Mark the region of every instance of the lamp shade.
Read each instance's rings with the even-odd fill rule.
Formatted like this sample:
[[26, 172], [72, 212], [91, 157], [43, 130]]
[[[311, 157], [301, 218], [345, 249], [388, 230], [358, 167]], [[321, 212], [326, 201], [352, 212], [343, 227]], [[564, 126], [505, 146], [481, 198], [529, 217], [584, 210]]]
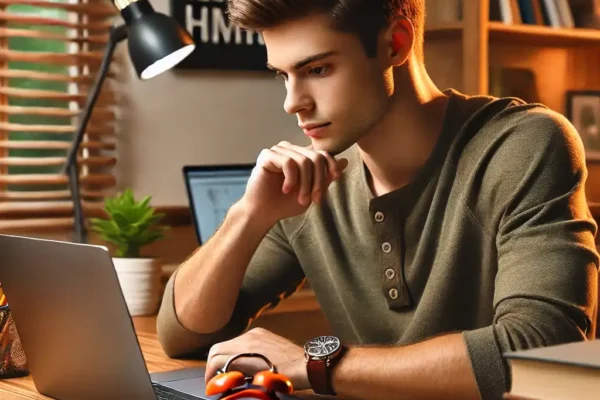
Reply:
[[155, 11], [147, 0], [116, 0], [116, 5], [121, 9], [121, 13], [126, 23], [128, 35], [128, 46], [130, 58], [139, 77], [144, 80], [152, 78], [172, 68], [178, 64], [193, 52], [196, 44], [190, 34], [171, 18]]

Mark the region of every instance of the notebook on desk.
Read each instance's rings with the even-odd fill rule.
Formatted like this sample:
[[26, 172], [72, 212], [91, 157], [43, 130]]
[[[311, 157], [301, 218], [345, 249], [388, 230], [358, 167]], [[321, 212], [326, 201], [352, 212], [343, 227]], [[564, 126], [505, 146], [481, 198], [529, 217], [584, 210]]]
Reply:
[[219, 165], [185, 166], [183, 172], [189, 204], [192, 214], [194, 227], [199, 245], [203, 244], [213, 235], [224, 219], [226, 214], [231, 206], [242, 197], [245, 192], [247, 183], [255, 164], [229, 164], [227, 165]]
[[193, 368], [170, 372], [149, 374], [119, 283], [111, 256], [105, 247], [6, 235], [0, 235], [0, 278], [25, 352], [32, 377], [38, 392], [56, 399], [67, 400], [124, 399], [130, 400], [175, 399], [185, 400], [212, 399], [205, 396], [204, 368]]

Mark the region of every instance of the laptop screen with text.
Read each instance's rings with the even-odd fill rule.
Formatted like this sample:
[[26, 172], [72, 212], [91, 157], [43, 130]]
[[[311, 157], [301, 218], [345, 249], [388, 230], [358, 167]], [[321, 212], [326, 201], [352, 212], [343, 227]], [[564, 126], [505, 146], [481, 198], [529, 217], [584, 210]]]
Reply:
[[249, 177], [252, 171], [253, 165], [226, 165], [222, 166], [189, 166], [184, 168], [184, 173], [190, 206], [194, 220], [194, 224], [199, 244], [204, 244], [216, 231], [224, 219], [230, 207], [244, 195]]

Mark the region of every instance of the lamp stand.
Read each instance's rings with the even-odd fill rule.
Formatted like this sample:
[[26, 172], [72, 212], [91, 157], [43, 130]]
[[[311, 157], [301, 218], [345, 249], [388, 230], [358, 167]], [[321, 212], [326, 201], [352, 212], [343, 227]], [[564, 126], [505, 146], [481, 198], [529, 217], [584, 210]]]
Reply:
[[108, 72], [116, 46], [127, 38], [127, 30], [125, 25], [112, 26], [109, 35], [109, 39], [98, 74], [89, 94], [78, 125], [73, 142], [67, 154], [66, 162], [63, 168], [62, 174], [68, 174], [69, 182], [69, 187], [74, 209], [74, 241], [80, 243], [86, 243], [88, 238], [81, 198], [80, 188], [79, 171], [77, 160], [77, 154], [93, 110]]

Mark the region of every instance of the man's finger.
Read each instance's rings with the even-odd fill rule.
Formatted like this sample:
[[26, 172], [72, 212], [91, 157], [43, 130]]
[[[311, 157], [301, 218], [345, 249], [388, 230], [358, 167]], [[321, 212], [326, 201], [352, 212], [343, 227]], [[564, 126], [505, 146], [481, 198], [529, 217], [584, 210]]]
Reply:
[[217, 355], [210, 357], [207, 361], [205, 375], [205, 379], [207, 382], [216, 375], [218, 370], [222, 368], [226, 362], [226, 357], [222, 355]]
[[338, 169], [337, 160], [336, 162], [335, 158], [325, 151], [318, 151], [325, 159], [325, 160], [327, 167], [328, 175], [328, 179], [330, 182], [335, 180], [339, 178], [340, 172]]
[[344, 171], [349, 164], [349, 163], [348, 159], [344, 158], [342, 158], [338, 160], [337, 159], [337, 163], [338, 169], [340, 173]]
[[[263, 361], [255, 358], [246, 358], [242, 357], [231, 363], [228, 369], [228, 372], [235, 371], [241, 371], [246, 376], [253, 376], [258, 372], [267, 369]], [[226, 363], [235, 355], [242, 353], [246, 353], [249, 351], [241, 351], [230, 354], [217, 354], [207, 361], [205, 373], [205, 382], [208, 383], [213, 377], [217, 375], [218, 371], [223, 369]]]
[[264, 149], [260, 154], [256, 163], [269, 172], [278, 173], [284, 173], [284, 182], [282, 188], [283, 193], [289, 193], [298, 184], [300, 172], [297, 163], [288, 157], [271, 149]]
[[286, 144], [283, 144], [282, 147], [287, 148], [291, 151], [298, 152], [311, 160], [313, 164], [313, 179], [311, 191], [311, 196], [315, 202], [319, 202], [321, 198], [326, 192], [328, 186], [332, 179], [331, 175], [328, 171], [328, 162], [326, 157], [323, 153], [308, 149], [303, 147]]
[[333, 180], [339, 179], [339, 178], [348, 164], [348, 160], [345, 158], [336, 159], [337, 152], [335, 154], [321, 150], [315, 150], [312, 144], [303, 148], [308, 149], [306, 150], [316, 151], [322, 154], [326, 157], [328, 165], [328, 170], [332, 175], [334, 174], [337, 176], [331, 179]]
[[313, 183], [313, 170], [314, 168], [312, 160], [299, 152], [278, 145], [271, 148], [276, 152], [292, 159], [297, 165], [299, 173], [299, 179], [300, 187], [298, 200], [301, 205], [308, 205], [310, 201]]

